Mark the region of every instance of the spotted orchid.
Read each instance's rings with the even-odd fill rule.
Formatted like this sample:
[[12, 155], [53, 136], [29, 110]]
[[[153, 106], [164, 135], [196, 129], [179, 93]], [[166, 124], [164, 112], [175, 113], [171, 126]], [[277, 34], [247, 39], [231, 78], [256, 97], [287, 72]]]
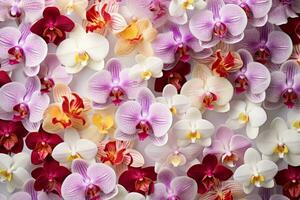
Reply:
[[17, 82], [11, 82], [1, 87], [0, 92], [0, 98], [3, 100], [0, 102], [1, 112], [0, 118], [6, 120], [21, 121], [26, 130], [31, 131], [38, 131], [41, 124], [41, 121], [43, 117], [44, 112], [47, 108], [49, 104], [50, 100], [48, 96], [40, 92], [41, 87], [39, 79], [36, 77], [27, 78], [25, 85], [21, 83]]
[[230, 44], [238, 42], [242, 40], [244, 36], [244, 31], [246, 27], [247, 23], [247, 17], [243, 9], [238, 6], [234, 4], [225, 4], [223, 0], [207, 0], [206, 2], [207, 4], [206, 9], [194, 14], [191, 19], [189, 23], [190, 30], [193, 35], [199, 40], [202, 47], [209, 48], [214, 46], [221, 41], [225, 42]]
[[232, 107], [230, 109], [228, 118], [226, 122], [227, 125], [234, 130], [246, 127], [246, 134], [250, 139], [254, 139], [258, 136], [259, 132], [259, 127], [263, 125], [266, 121], [267, 117], [266, 113], [264, 109], [258, 105], [251, 102], [247, 101], [236, 100], [231, 102]]
[[193, 9], [201, 10], [205, 8], [206, 4], [207, 3], [203, 0], [171, 0], [169, 7], [169, 12], [171, 16], [187, 18], [187, 10], [195, 10]]
[[234, 180], [238, 181], [239, 182], [244, 185], [243, 186], [244, 192], [248, 194], [256, 187], [272, 188], [274, 185], [274, 181], [273, 179], [276, 174], [278, 170], [277, 166], [273, 161], [267, 160], [262, 159], [261, 156], [258, 151], [252, 148], [250, 148], [245, 152], [244, 159], [244, 164], [237, 168], [233, 176]]
[[172, 122], [172, 114], [168, 107], [161, 103], [155, 102], [155, 98], [151, 91], [147, 88], [143, 88], [138, 92], [137, 96], [136, 101], [128, 101], [122, 104], [118, 109], [116, 113], [116, 123], [118, 128], [116, 132], [116, 139], [123, 140], [132, 140], [136, 138], [143, 141], [148, 138], [155, 144], [160, 146], [166, 144], [168, 137], [167, 133], [171, 126]]
[[18, 68], [22, 68], [27, 76], [35, 76], [38, 72], [40, 63], [45, 59], [48, 50], [46, 42], [40, 37], [30, 32], [29, 24], [20, 24], [19, 28], [11, 27], [5, 27], [0, 29], [0, 58], [2, 59], [1, 64], [1, 69], [5, 71], [10, 71], [14, 70]]
[[299, 1], [295, 0], [274, 0], [273, 3], [271, 11], [269, 13], [269, 17], [268, 21], [273, 24], [279, 25], [287, 23], [287, 19], [290, 17], [291, 18], [295, 18], [299, 16], [296, 14], [300, 12], [300, 5]]
[[109, 50], [109, 44], [106, 38], [100, 34], [94, 33], [86, 33], [78, 23], [69, 35], [69, 38], [61, 42], [57, 48], [56, 54], [61, 64], [65, 66], [67, 72], [72, 74], [77, 73], [87, 66], [92, 69], [98, 71], [104, 68], [104, 59], [107, 55]]

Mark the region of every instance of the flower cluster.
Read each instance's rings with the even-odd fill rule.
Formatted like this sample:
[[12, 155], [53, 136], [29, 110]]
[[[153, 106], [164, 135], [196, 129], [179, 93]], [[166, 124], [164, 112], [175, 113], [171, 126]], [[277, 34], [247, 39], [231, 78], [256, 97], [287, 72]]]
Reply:
[[300, 200], [300, 0], [0, 0], [0, 200], [19, 200]]

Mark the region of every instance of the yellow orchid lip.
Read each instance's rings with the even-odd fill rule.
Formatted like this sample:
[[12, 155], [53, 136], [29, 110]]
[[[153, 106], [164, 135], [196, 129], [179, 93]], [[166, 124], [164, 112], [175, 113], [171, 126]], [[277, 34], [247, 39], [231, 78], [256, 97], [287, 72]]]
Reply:
[[81, 158], [81, 157], [77, 152], [76, 154], [72, 154], [67, 157], [67, 161], [70, 162], [74, 161], [73, 160]]
[[265, 177], [259, 174], [257, 175], [255, 175], [251, 176], [250, 183], [257, 186], [258, 187], [260, 187], [262, 182], [266, 181], [265, 180]]
[[181, 4], [182, 8], [187, 9], [194, 9], [194, 6], [195, 0], [183, 0], [185, 1]]
[[248, 115], [244, 113], [240, 113], [238, 118], [240, 122], [241, 121], [243, 123], [247, 123], [249, 120], [249, 116]]
[[92, 120], [93, 124], [97, 127], [99, 132], [104, 134], [108, 134], [110, 129], [114, 126], [114, 122], [113, 117], [109, 115], [110, 116], [105, 116], [105, 117], [98, 113], [96, 114], [94, 114]]
[[198, 140], [201, 139], [201, 133], [197, 131], [192, 131], [187, 134], [187, 138], [191, 140], [191, 143], [195, 143], [197, 139]]
[[141, 78], [144, 80], [149, 80], [152, 76], [152, 72], [148, 70], [141, 73]]
[[289, 150], [287, 146], [284, 144], [279, 144], [274, 148], [273, 152], [276, 153], [277, 153], [280, 158], [283, 158], [285, 154], [288, 154]]
[[85, 52], [83, 53], [77, 53], [75, 56], [75, 60], [76, 64], [79, 64], [83, 66], [87, 64], [90, 58], [90, 56]]
[[171, 113], [174, 115], [178, 114], [177, 113], [177, 110], [175, 106], [172, 106], [170, 109]]
[[6, 170], [1, 170], [0, 168], [0, 177], [1, 177], [5, 180], [9, 182], [12, 180], [12, 176], [14, 175]]
[[300, 120], [296, 120], [292, 123], [292, 127], [296, 129], [300, 129]]

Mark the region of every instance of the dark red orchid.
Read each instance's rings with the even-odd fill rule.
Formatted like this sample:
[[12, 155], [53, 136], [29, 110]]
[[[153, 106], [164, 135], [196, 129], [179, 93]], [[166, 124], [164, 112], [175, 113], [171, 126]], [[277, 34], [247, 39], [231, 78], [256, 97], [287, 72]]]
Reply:
[[10, 121], [0, 120], [0, 153], [7, 153], [5, 154], [12, 153], [18, 153], [22, 151], [23, 149], [24, 141], [23, 143], [23, 138], [27, 135], [28, 131], [24, 128], [21, 122], [16, 122]]
[[296, 17], [298, 18], [288, 18], [288, 23], [281, 25], [280, 28], [291, 37], [292, 40], [294, 45], [299, 44], [300, 42], [300, 17]]
[[163, 92], [162, 91], [166, 84], [171, 84], [175, 86], [179, 92], [182, 86], [186, 81], [186, 80], [185, 76], [189, 74], [191, 70], [191, 66], [190, 64], [185, 62], [179, 61], [172, 69], [168, 70], [163, 70], [163, 76], [155, 80], [155, 91], [159, 92]]
[[11, 82], [11, 80], [8, 74], [6, 73], [8, 72], [2, 71], [0, 69], [0, 87], [1, 87], [7, 83]]
[[71, 172], [66, 168], [62, 166], [61, 165], [60, 167], [58, 162], [54, 160], [51, 160], [44, 163], [43, 167], [40, 167], [33, 170], [31, 174], [32, 176], [35, 180], [34, 187], [36, 191], [42, 191], [42, 190], [48, 193], [52, 192], [61, 195], [61, 186], [64, 180]]
[[154, 170], [154, 167], [138, 168], [129, 167], [128, 170], [122, 173], [119, 178], [119, 183], [127, 189], [127, 191], [132, 192], [136, 192], [140, 193], [144, 195], [148, 195], [154, 192], [154, 181], [156, 181], [157, 177], [157, 175]]
[[30, 133], [27, 137], [25, 141], [28, 148], [32, 150], [31, 156], [31, 160], [32, 164], [39, 164], [43, 163], [47, 159], [51, 158], [51, 154], [54, 147], [58, 144], [64, 141], [56, 134], [50, 134], [42, 130], [43, 131]]
[[283, 194], [288, 197], [292, 200], [298, 200], [300, 197], [300, 166], [294, 167], [292, 166], [288, 166], [288, 168], [283, 170], [279, 171], [275, 177], [276, 182], [277, 184], [282, 186], [283, 188]]
[[71, 32], [75, 25], [73, 21], [67, 17], [63, 15], [61, 15], [59, 9], [56, 7], [46, 7], [43, 13], [43, 18], [39, 20], [34, 24], [33, 24], [30, 31], [42, 37], [48, 43], [53, 43], [57, 45], [61, 43], [66, 37], [66, 32]]
[[222, 165], [218, 164], [218, 160], [216, 156], [211, 154], [207, 154], [204, 158], [203, 157], [202, 164], [197, 164], [193, 166], [188, 170], [187, 175], [192, 178], [197, 182], [198, 186], [198, 193], [203, 194], [211, 190], [220, 185], [221, 181], [225, 181], [229, 179], [233, 174], [231, 170], [227, 168]]

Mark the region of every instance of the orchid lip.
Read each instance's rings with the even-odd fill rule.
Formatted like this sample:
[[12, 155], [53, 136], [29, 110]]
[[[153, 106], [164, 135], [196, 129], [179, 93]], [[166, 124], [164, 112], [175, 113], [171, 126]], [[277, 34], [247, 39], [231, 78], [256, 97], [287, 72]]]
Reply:
[[141, 120], [136, 127], [138, 134], [140, 140], [142, 141], [147, 138], [152, 131], [152, 129], [151, 125], [148, 121], [144, 120]]
[[270, 58], [271, 57], [271, 53], [269, 49], [265, 46], [262, 46], [264, 47], [260, 47], [259, 50], [258, 48], [254, 55], [254, 60], [263, 64], [266, 64]]
[[213, 33], [214, 31], [214, 35], [220, 38], [222, 38], [226, 35], [228, 30], [226, 26], [223, 22], [216, 22], [214, 26]]
[[25, 119], [28, 115], [29, 117], [29, 109], [28, 105], [24, 103], [19, 103], [21, 104], [18, 104], [13, 107], [14, 113], [14, 120], [19, 121]]
[[86, 200], [100, 200], [101, 188], [99, 186], [92, 184], [91, 184], [87, 186], [85, 193]]
[[237, 78], [236, 78], [234, 82], [235, 84], [235, 89], [237, 93], [242, 93], [246, 91], [247, 91], [247, 90], [249, 86], [249, 82], [247, 78], [244, 74], [239, 75]]
[[288, 106], [287, 107], [291, 109], [292, 107], [293, 109], [294, 105], [298, 103], [298, 96], [296, 92], [291, 88], [287, 88], [289, 89], [284, 90], [281, 96], [282, 96], [284, 104]]
[[16, 17], [17, 18], [21, 16], [22, 14], [22, 13], [19, 7], [17, 6], [12, 6], [9, 10], [9, 15], [12, 17]]
[[241, 3], [240, 6], [244, 11], [248, 18], [248, 19], [252, 19], [254, 17], [253, 14], [252, 10], [251, 9], [248, 4], [244, 3]]
[[11, 65], [18, 64], [24, 60], [24, 52], [22, 48], [18, 46], [15, 46], [13, 47], [8, 50], [9, 58], [9, 64]]
[[126, 95], [125, 91], [120, 87], [116, 86], [112, 88], [110, 93], [109, 95], [112, 99], [113, 104], [117, 106], [119, 106], [125, 99]]

